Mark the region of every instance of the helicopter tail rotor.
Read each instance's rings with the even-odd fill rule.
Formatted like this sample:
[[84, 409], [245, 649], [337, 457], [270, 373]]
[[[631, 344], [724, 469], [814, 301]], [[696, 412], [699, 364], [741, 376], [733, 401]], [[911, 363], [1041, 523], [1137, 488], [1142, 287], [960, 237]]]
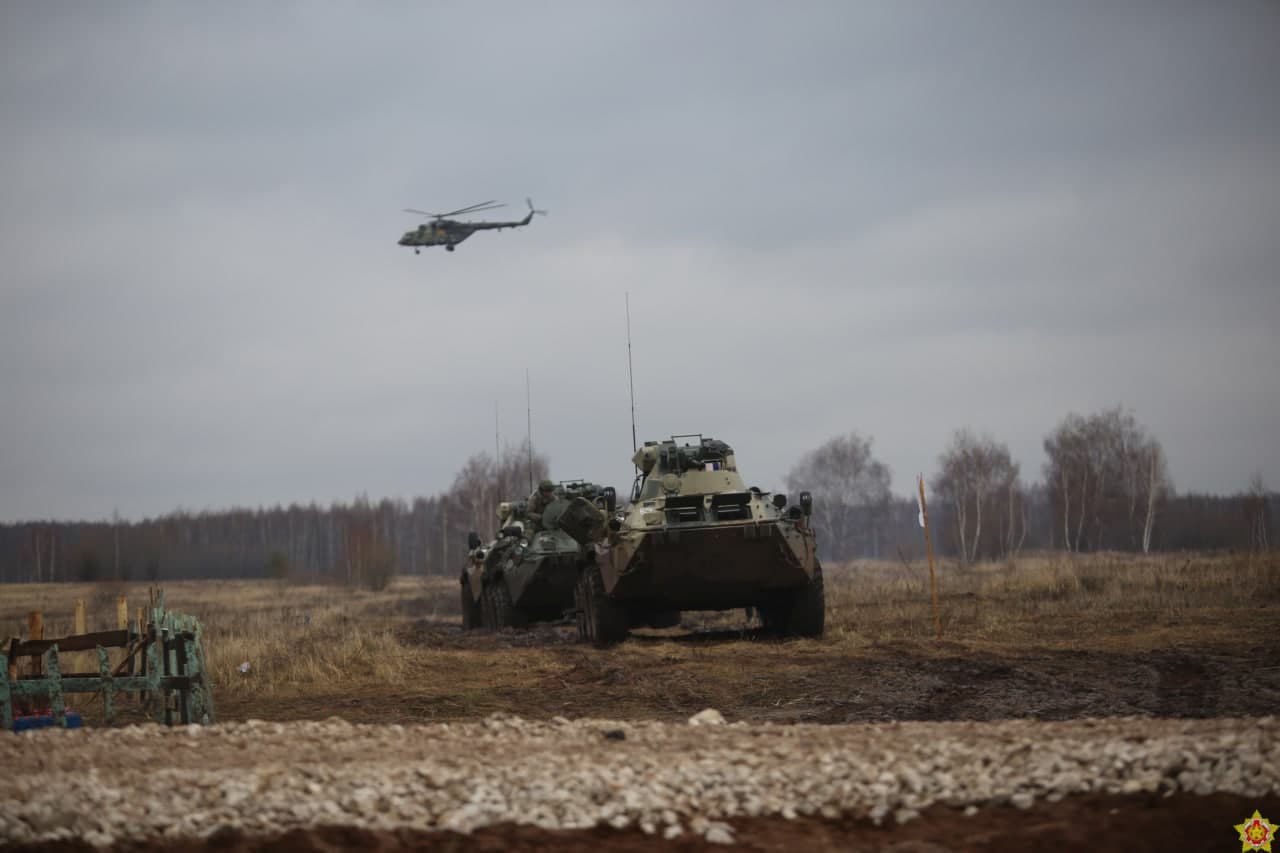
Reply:
[[542, 209], [535, 209], [530, 198], [526, 197], [526, 202], [531, 214], [547, 216], [549, 211]]

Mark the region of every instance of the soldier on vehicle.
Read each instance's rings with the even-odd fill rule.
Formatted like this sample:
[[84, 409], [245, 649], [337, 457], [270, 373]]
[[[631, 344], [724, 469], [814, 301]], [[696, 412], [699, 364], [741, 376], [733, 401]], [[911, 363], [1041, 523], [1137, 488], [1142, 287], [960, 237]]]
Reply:
[[542, 529], [542, 517], [545, 510], [555, 499], [554, 491], [555, 485], [550, 479], [544, 479], [540, 483], [537, 491], [530, 496], [527, 502], [526, 516], [532, 524], [534, 530]]
[[505, 501], [499, 503], [497, 510], [498, 524], [498, 538], [510, 535], [509, 531], [515, 530], [517, 535], [521, 534], [525, 526], [524, 522], [516, 517], [516, 511], [511, 502]]

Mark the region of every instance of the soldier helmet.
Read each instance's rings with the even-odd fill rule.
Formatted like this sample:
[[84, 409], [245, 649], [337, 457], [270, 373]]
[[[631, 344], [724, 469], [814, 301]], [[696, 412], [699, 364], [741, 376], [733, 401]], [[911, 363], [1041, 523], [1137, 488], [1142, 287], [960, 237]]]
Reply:
[[539, 484], [539, 491], [550, 491], [554, 490], [555, 486], [554, 482], [548, 479], [543, 479]]

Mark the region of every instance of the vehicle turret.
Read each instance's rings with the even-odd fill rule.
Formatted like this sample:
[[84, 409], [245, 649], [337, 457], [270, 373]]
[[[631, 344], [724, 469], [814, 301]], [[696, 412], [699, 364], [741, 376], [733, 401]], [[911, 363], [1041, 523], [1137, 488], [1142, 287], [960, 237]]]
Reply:
[[616, 508], [615, 490], [582, 480], [571, 480], [551, 484], [554, 496], [538, 518], [531, 517], [527, 500], [508, 500], [497, 503], [498, 532], [493, 540], [485, 544], [475, 532], [468, 536], [469, 553], [460, 578], [464, 628], [485, 627], [494, 628], [521, 627], [529, 622], [560, 619], [573, 610], [573, 591], [581, 566], [593, 542], [605, 537], [608, 514]]
[[803, 491], [792, 504], [787, 495], [747, 487], [739, 471], [734, 451], [727, 442], [697, 434], [678, 434], [667, 440], [646, 442], [631, 458], [638, 471], [630, 503], [611, 518], [608, 538], [594, 546], [595, 559], [587, 564], [576, 593], [580, 636], [599, 645], [618, 641], [635, 625], [671, 624], [671, 615], [683, 610], [723, 610], [741, 607], [760, 612], [766, 627], [784, 635], [815, 636], [823, 633], [824, 595], [814, 532], [809, 523], [813, 499]]

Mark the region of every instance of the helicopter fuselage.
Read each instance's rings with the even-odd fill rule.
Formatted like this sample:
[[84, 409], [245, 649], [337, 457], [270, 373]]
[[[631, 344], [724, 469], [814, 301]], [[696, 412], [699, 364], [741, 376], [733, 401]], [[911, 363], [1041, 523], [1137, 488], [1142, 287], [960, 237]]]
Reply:
[[[423, 247], [442, 245], [449, 251], [476, 231], [483, 230], [495, 230], [500, 231], [506, 228], [517, 228], [531, 223], [534, 213], [546, 213], [534, 209], [531, 200], [527, 200], [529, 211], [528, 215], [521, 220], [509, 221], [462, 221], [445, 218], [446, 214], [430, 214], [414, 209], [406, 209], [406, 212], [417, 213], [434, 217], [413, 230], [404, 232], [397, 245], [414, 247], [416, 253]], [[486, 202], [468, 209], [453, 212], [454, 214], [473, 212], [502, 206]]]
[[462, 223], [455, 223], [447, 226], [441, 223], [425, 223], [413, 230], [405, 232], [398, 242], [400, 246], [424, 247], [444, 245], [451, 250], [454, 245], [461, 242], [471, 235], [475, 229], [466, 227], [459, 227]]

